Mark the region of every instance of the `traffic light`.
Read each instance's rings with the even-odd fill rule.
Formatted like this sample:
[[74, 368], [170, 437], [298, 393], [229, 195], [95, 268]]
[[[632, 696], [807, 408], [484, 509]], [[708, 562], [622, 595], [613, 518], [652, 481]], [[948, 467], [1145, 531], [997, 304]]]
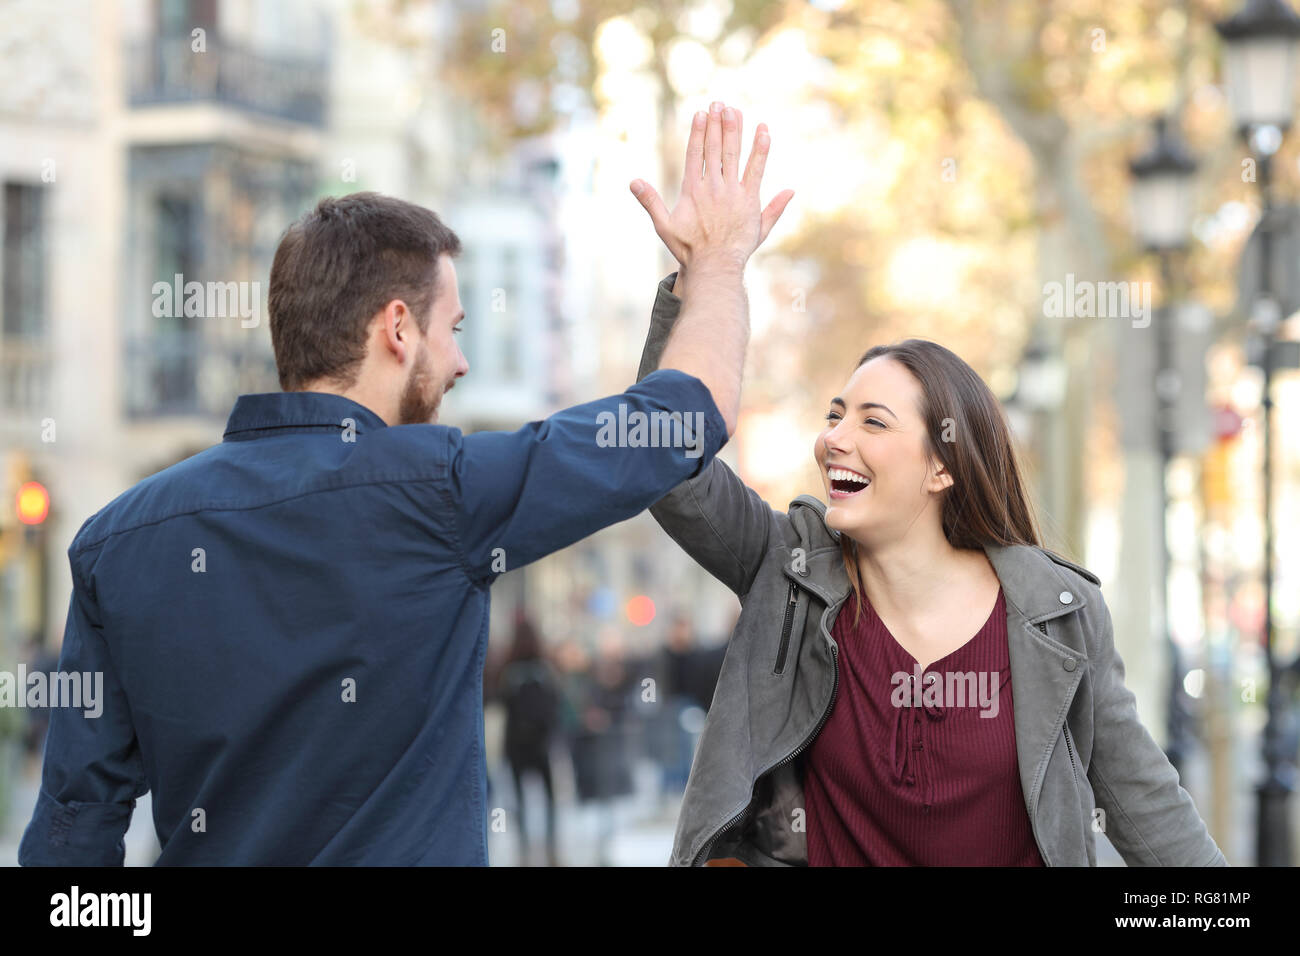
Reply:
[[48, 556], [50, 532], [51, 497], [39, 474], [33, 470], [27, 453], [15, 449], [5, 456], [0, 486], [3, 497], [0, 501], [0, 583], [11, 598], [1, 609], [0, 630], [16, 635], [35, 635], [42, 640], [46, 630], [49, 592]]
[[24, 525], [33, 526], [43, 524], [49, 512], [49, 495], [47, 490], [40, 482], [29, 480], [20, 485], [15, 500], [15, 509], [18, 520]]

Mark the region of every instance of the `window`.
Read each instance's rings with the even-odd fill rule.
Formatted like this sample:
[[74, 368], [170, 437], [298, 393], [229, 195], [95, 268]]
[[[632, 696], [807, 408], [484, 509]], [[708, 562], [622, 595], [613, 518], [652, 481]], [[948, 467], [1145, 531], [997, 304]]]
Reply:
[[5, 183], [3, 193], [3, 261], [0, 267], [3, 283], [0, 305], [4, 339], [34, 342], [44, 340], [46, 333], [46, 269], [47, 247], [45, 224], [45, 195], [43, 187], [16, 183]]

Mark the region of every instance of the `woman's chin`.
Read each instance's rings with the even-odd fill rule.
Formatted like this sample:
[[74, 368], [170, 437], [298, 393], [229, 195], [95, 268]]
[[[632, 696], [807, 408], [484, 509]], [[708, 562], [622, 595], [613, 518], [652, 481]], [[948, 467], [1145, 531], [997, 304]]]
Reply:
[[844, 506], [833, 499], [829, 502], [825, 515], [825, 522], [828, 528], [844, 533], [853, 523]]
[[862, 531], [867, 523], [866, 517], [853, 501], [837, 500], [832, 498], [828, 503], [824, 519], [826, 526], [832, 530], [848, 536], [856, 538], [858, 532]]

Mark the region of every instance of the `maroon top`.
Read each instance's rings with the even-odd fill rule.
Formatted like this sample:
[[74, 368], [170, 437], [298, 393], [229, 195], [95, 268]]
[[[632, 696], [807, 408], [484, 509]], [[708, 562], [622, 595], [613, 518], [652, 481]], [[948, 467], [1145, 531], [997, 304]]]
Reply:
[[893, 865], [1042, 866], [1023, 797], [1016, 753], [1004, 595], [1000, 587], [994, 609], [975, 637], [925, 670], [916, 689], [917, 661], [892, 637], [867, 600], [856, 628], [853, 624], [856, 595], [847, 599], [831, 632], [838, 645], [839, 688], [831, 714], [806, 754], [804, 778], [809, 866]]

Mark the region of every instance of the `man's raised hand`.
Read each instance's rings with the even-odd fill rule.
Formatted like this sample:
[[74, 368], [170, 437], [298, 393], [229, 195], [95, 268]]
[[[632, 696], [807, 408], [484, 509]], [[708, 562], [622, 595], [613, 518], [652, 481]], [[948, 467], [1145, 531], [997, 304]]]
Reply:
[[643, 180], [634, 180], [629, 187], [649, 213], [657, 234], [683, 268], [713, 262], [740, 267], [765, 239], [794, 193], [784, 189], [764, 208], [760, 208], [760, 187], [771, 139], [764, 124], [758, 126], [743, 178], [739, 174], [739, 158], [743, 118], [740, 111], [715, 101], [708, 113], [695, 113], [687, 145], [681, 193], [674, 209], [670, 213], [656, 190]]

